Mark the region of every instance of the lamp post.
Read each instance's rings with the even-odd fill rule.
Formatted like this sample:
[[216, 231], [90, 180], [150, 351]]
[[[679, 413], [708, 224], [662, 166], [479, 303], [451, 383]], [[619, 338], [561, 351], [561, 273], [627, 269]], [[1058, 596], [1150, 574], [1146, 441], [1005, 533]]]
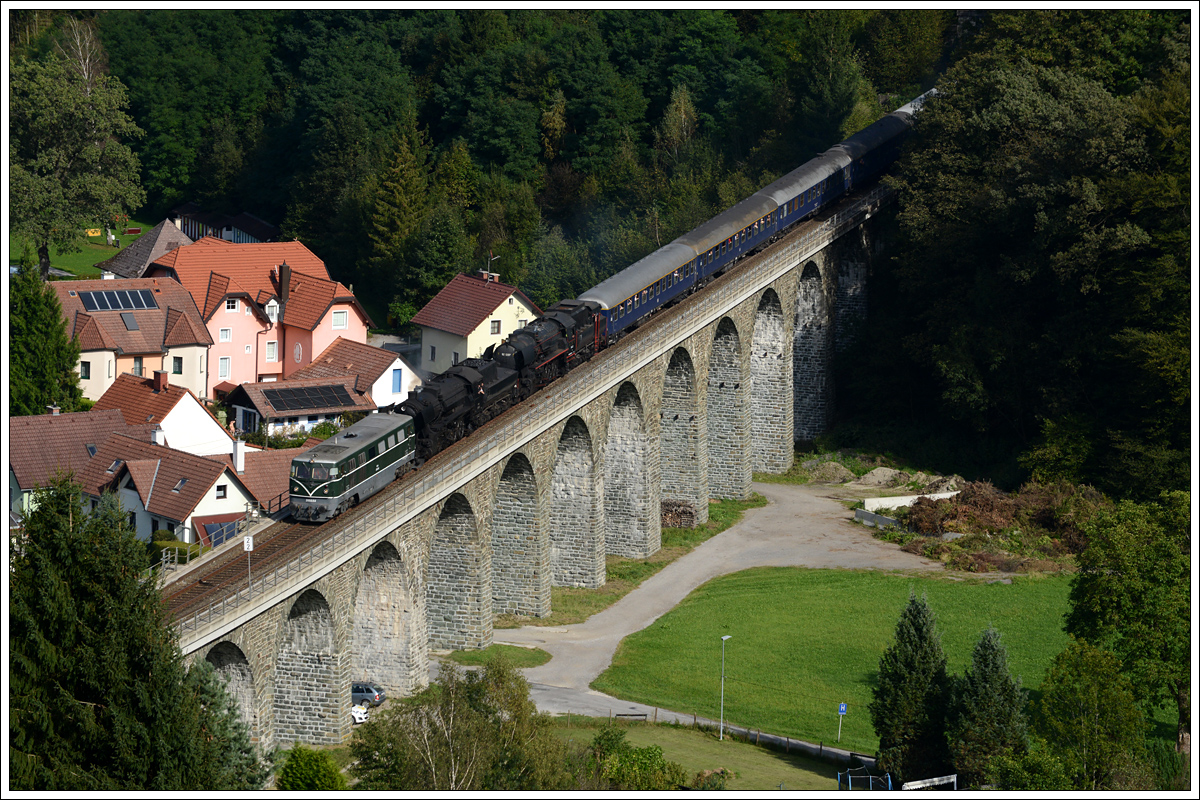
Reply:
[[725, 635], [721, 637], [722, 643], [721, 683], [720, 717], [719, 736], [719, 740], [723, 740], [723, 719], [724, 697], [725, 669], [725, 644], [727, 640], [731, 638], [731, 635]]

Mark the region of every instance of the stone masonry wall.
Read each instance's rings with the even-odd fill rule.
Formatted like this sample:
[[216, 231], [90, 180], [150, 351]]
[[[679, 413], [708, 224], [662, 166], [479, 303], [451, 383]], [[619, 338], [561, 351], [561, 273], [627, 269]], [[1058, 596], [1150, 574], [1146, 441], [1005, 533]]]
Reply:
[[718, 499], [724, 498], [745, 499], [750, 495], [751, 472], [749, 376], [743, 372], [741, 339], [733, 322], [727, 317], [720, 321], [713, 344], [707, 383], [708, 414], [707, 419], [709, 454], [709, 496]]
[[438, 521], [431, 544], [426, 593], [430, 648], [436, 650], [483, 649], [490, 645], [493, 636], [490, 546], [485, 546], [472, 507], [462, 494], [453, 494], [446, 502]]
[[755, 317], [754, 331], [750, 362], [751, 372], [750, 396], [752, 408], [752, 469], [756, 471], [778, 473], [786, 472], [792, 464], [793, 456], [792, 372], [793, 368], [785, 322], [779, 297], [772, 289], [764, 293]]
[[342, 744], [340, 718], [348, 716], [348, 706], [342, 702], [340, 687], [345, 683], [335, 642], [333, 615], [324, 597], [316, 590], [308, 590], [297, 599], [289, 613], [276, 663], [275, 710], [276, 742], [328, 745]]
[[550, 555], [547, 510], [544, 493], [539, 493], [532, 465], [523, 453], [518, 452], [511, 456], [505, 466], [496, 494], [492, 522], [493, 610], [494, 614], [514, 614], [546, 617], [550, 612]]
[[224, 679], [227, 693], [237, 704], [239, 716], [250, 730], [252, 742], [260, 743], [259, 732], [261, 728], [253, 681], [253, 674], [247, 658], [240, 648], [229, 642], [220, 642], [209, 651], [206, 658], [220, 676]]
[[708, 520], [708, 460], [706, 410], [700, 403], [696, 373], [688, 349], [681, 347], [672, 352], [664, 379], [661, 409], [661, 464], [663, 513], [679, 514], [678, 507], [688, 508], [692, 525], [702, 524]]
[[397, 693], [410, 684], [409, 645], [410, 635], [407, 628], [409, 602], [404, 577], [404, 566], [395, 547], [385, 539], [370, 552], [359, 584], [352, 622], [352, 680], [378, 682], [390, 694]]
[[647, 456], [648, 444], [641, 400], [633, 383], [621, 384], [611, 413], [607, 441], [604, 449], [606, 549], [607, 554], [644, 559], [660, 548], [661, 530], [650, 510], [650, 470]]
[[793, 351], [794, 369], [794, 436], [796, 441], [811, 441], [824, 431], [829, 421], [832, 384], [829, 372], [831, 364], [828, 305], [821, 275], [815, 264], [810, 263], [803, 268], [796, 302]]
[[553, 584], [560, 586], [579, 586], [593, 588], [605, 584], [605, 533], [602, 501], [603, 485], [595, 465], [591, 438], [587, 426], [580, 417], [574, 416], [567, 421], [560, 438], [551, 486], [550, 538]]

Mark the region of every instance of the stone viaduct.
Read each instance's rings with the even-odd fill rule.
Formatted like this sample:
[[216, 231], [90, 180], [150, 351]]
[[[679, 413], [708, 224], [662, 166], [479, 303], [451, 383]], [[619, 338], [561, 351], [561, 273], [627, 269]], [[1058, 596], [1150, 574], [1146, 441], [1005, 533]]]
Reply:
[[808, 224], [654, 320], [587, 364], [427, 463], [414, 476], [394, 484], [355, 513], [325, 525], [330, 534], [321, 544], [209, 608], [177, 621], [185, 655], [209, 660], [225, 677], [261, 746], [341, 743], [350, 735], [350, 683], [364, 678], [381, 684], [392, 697], [412, 694], [427, 685], [430, 651], [487, 647], [496, 613], [543, 616], [551, 611], [551, 586], [603, 586], [607, 554], [643, 558], [659, 550], [663, 509], [693, 524], [707, 521], [709, 498], [747, 498], [753, 471], [782, 472], [792, 465], [794, 440], [813, 439], [825, 426], [832, 407], [830, 361], [864, 311], [868, 265], [877, 248], [873, 215], [889, 197], [880, 187], [849, 201], [834, 215]]

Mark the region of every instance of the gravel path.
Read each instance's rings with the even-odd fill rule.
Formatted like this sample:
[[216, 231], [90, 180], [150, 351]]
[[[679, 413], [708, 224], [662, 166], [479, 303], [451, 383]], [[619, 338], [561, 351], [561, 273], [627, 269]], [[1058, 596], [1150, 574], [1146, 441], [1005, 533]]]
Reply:
[[941, 563], [900, 551], [898, 546], [873, 539], [868, 529], [850, 523], [853, 514], [832, 495], [840, 488], [820, 485], [801, 486], [755, 483], [752, 488], [770, 500], [770, 505], [745, 512], [741, 521], [660, 571], [608, 609], [577, 625], [549, 627], [528, 626], [494, 631], [494, 643], [539, 647], [554, 656], [547, 664], [523, 670], [539, 709], [553, 714], [576, 713], [605, 716], [609, 713], [645, 713], [646, 707], [615, 699], [587, 687], [610, 664], [619, 642], [672, 609], [694, 589], [712, 578], [758, 566], [899, 570], [942, 570]]

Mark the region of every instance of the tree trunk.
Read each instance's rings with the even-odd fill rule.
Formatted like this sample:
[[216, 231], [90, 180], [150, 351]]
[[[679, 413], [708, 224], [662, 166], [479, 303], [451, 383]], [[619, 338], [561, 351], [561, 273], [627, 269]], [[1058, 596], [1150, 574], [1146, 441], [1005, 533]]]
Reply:
[[49, 244], [47, 240], [46, 242], [39, 243], [38, 250], [39, 267], [42, 279], [45, 281], [49, 279], [50, 269]]
[[1190, 755], [1190, 687], [1188, 683], [1182, 682], [1177, 685], [1175, 694], [1178, 708], [1177, 751], [1186, 756]]

